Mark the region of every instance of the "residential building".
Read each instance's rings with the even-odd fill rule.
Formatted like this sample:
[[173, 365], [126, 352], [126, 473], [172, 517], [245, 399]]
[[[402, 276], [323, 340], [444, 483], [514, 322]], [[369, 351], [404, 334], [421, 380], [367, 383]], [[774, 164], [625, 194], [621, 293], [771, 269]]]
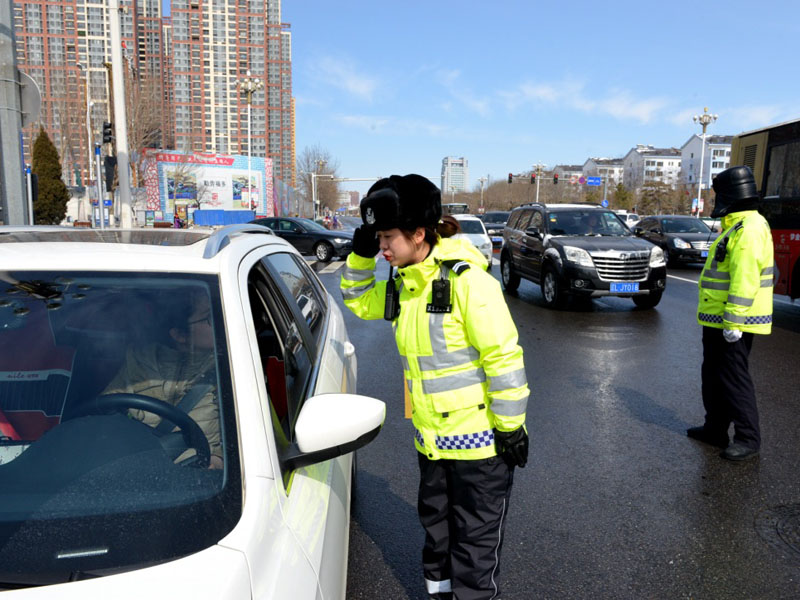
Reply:
[[446, 157], [442, 160], [441, 181], [441, 190], [443, 194], [458, 192], [468, 192], [469, 177], [468, 160], [463, 157], [458, 158], [452, 157]]
[[560, 181], [567, 183], [571, 181], [573, 177], [579, 178], [583, 175], [583, 165], [556, 165], [553, 170], [553, 175], [558, 174]]
[[729, 167], [731, 147], [733, 136], [721, 135], [707, 135], [705, 139], [705, 149], [702, 150], [703, 145], [702, 136], [696, 134], [691, 136], [681, 148], [681, 165], [680, 182], [695, 198], [697, 191], [701, 157], [701, 150], [703, 160], [703, 174], [702, 181], [704, 189], [710, 189], [710, 183], [718, 173]]
[[622, 158], [588, 158], [585, 162], [582, 168], [582, 174], [587, 177], [601, 177], [605, 186], [609, 189], [623, 182], [624, 167]]
[[639, 144], [630, 150], [623, 159], [623, 180], [627, 188], [631, 190], [637, 190], [646, 184], [656, 182], [662, 182], [675, 189], [679, 181], [681, 164], [681, 151], [676, 148], [656, 148], [651, 145], [643, 145]]

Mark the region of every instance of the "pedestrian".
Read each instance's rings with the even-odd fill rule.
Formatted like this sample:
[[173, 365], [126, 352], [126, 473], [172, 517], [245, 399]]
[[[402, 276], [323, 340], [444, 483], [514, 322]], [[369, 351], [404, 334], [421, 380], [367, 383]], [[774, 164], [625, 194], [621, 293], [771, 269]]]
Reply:
[[340, 228], [340, 224], [338, 219], [336, 215], [334, 215], [332, 219], [332, 229], [336, 230]]
[[[419, 463], [418, 514], [426, 535], [421, 559], [428, 596], [435, 599], [480, 600], [499, 597], [497, 577], [505, 523], [515, 467], [526, 466], [529, 440], [524, 426], [529, 392], [518, 335], [498, 282], [486, 272], [486, 260], [470, 242], [441, 236], [441, 192], [427, 178], [411, 174], [381, 179], [372, 186], [361, 204], [362, 225], [354, 231], [353, 246], [341, 284], [345, 305], [362, 319], [386, 319], [392, 322], [411, 404], [414, 441]], [[390, 265], [389, 281], [376, 281], [374, 271], [379, 250]]]
[[[745, 166], [734, 166], [720, 173], [712, 184], [717, 197], [711, 217], [720, 217], [723, 232], [712, 245], [699, 281], [698, 321], [703, 327], [702, 399], [706, 413], [704, 425], [687, 429], [687, 436], [725, 449], [720, 456], [736, 462], [758, 456], [761, 442], [756, 396], [748, 365], [754, 335], [771, 333], [774, 265], [772, 237], [768, 223], [757, 211], [758, 197], [753, 173]], [[732, 422], [734, 427], [733, 442], [729, 444], [729, 427]]]

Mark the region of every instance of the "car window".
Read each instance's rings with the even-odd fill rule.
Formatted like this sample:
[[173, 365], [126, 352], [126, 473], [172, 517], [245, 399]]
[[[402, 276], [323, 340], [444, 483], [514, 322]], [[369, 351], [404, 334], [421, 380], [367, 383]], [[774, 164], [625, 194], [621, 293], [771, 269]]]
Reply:
[[518, 210], [512, 212], [506, 224], [506, 226], [512, 229], [516, 229], [516, 226], [519, 221], [520, 215], [524, 211]]
[[629, 231], [612, 211], [586, 210], [564, 210], [549, 213], [549, 224], [550, 232], [555, 235], [594, 235], [617, 236], [630, 235]]
[[526, 211], [521, 211], [522, 213], [518, 221], [516, 228], [523, 231], [527, 229], [529, 225], [533, 211], [529, 210], [524, 210]]
[[[294, 436], [294, 428], [297, 418], [310, 389], [313, 369], [312, 356], [308, 349], [295, 319], [280, 285], [272, 279], [267, 268], [259, 262], [248, 275], [248, 292], [252, 321], [258, 343], [259, 355], [270, 405], [268, 409], [273, 421], [279, 453], [285, 451]], [[289, 472], [283, 472], [284, 483], [288, 484]]]
[[296, 304], [316, 342], [319, 342], [323, 330], [322, 326], [324, 314], [325, 300], [318, 287], [314, 282], [315, 277], [304, 263], [302, 267], [293, 255], [286, 253], [278, 253], [267, 256], [264, 260], [273, 267], [280, 276]]
[[543, 216], [541, 212], [537, 210], [533, 212], [533, 215], [530, 222], [529, 227], [535, 227], [541, 230], [543, 229]]
[[[89, 568], [120, 568], [187, 555], [217, 543], [237, 523], [241, 508], [238, 444], [225, 324], [216, 276], [175, 273], [5, 271], [0, 289], [0, 396], [0, 546], [18, 545], [16, 572], [53, 568], [56, 549], [114, 546], [115, 552], [84, 563]], [[217, 457], [219, 468], [208, 469], [201, 456]], [[11, 543], [3, 532], [15, 532]]]
[[486, 232], [485, 228], [483, 224], [480, 220], [476, 219], [460, 219], [459, 222], [461, 229], [462, 233], [469, 234], [485, 234]]
[[691, 218], [677, 218], [673, 219], [662, 219], [663, 231], [666, 233], [708, 233], [710, 229], [708, 226], [699, 219]]
[[279, 227], [280, 231], [287, 232], [298, 233], [302, 233], [302, 228], [295, 223], [289, 220], [281, 219], [279, 222]]
[[506, 223], [509, 218], [509, 212], [487, 212], [483, 217], [484, 223]]

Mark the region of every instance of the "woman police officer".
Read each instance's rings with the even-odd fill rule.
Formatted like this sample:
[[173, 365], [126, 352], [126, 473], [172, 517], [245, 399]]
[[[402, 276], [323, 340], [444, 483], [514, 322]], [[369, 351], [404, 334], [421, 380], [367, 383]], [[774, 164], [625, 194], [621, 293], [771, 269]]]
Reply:
[[[436, 231], [442, 228], [440, 191], [429, 180], [416, 174], [384, 178], [374, 184], [361, 204], [362, 226], [354, 231], [353, 248], [340, 284], [346, 306], [362, 319], [388, 318], [392, 323], [410, 397], [420, 472], [418, 514], [426, 533], [423, 551], [423, 568], [427, 591], [432, 598], [495, 599], [500, 591], [496, 580], [505, 519], [515, 466], [525, 467], [529, 443], [524, 424], [529, 392], [517, 332], [497, 281], [485, 272], [486, 260], [468, 241], [443, 238]], [[398, 273], [387, 281], [376, 281], [374, 272], [378, 250]]]

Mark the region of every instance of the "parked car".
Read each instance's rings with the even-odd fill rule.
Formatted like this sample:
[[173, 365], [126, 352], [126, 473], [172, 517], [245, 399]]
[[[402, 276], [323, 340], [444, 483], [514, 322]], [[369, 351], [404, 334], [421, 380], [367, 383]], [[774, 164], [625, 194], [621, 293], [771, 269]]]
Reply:
[[461, 228], [461, 233], [453, 237], [463, 237], [469, 240], [486, 258], [488, 262], [487, 270], [491, 270], [493, 256], [492, 249], [492, 243], [488, 235], [484, 224], [477, 216], [464, 214], [453, 214], [452, 216], [458, 221]]
[[625, 212], [621, 212], [615, 211], [617, 215], [628, 227], [632, 229], [641, 219], [639, 215], [635, 213]]
[[621, 222], [612, 211], [597, 206], [580, 204], [527, 204], [513, 210], [504, 231], [504, 244], [501, 253], [501, 277], [504, 288], [511, 293], [517, 290], [521, 277], [540, 284], [545, 304], [551, 307], [561, 306], [569, 295], [587, 297], [611, 296], [630, 297], [636, 305], [642, 308], [652, 308], [659, 303], [666, 285], [666, 266], [661, 248], [636, 237]]
[[234, 598], [345, 599], [351, 490], [355, 464], [352, 452], [377, 436], [386, 414], [383, 402], [355, 394], [357, 362], [339, 307], [293, 246], [259, 226], [242, 224], [216, 230], [96, 230], [50, 227], [0, 228], [0, 348], [0, 471], [0, 586], [9, 598]]
[[682, 215], [658, 215], [644, 218], [634, 228], [634, 234], [661, 247], [664, 253], [667, 264], [672, 264], [694, 262], [704, 262], [708, 254], [708, 250], [718, 236], [699, 218]]
[[510, 211], [489, 211], [482, 216], [482, 220], [486, 228], [488, 234], [492, 241], [493, 249], [498, 250], [502, 247], [503, 239], [503, 231], [510, 215]]
[[309, 219], [298, 217], [268, 217], [253, 220], [249, 223], [267, 226], [278, 236], [292, 244], [301, 254], [315, 256], [320, 262], [328, 262], [335, 257], [346, 257], [352, 250], [352, 230], [331, 230]]

